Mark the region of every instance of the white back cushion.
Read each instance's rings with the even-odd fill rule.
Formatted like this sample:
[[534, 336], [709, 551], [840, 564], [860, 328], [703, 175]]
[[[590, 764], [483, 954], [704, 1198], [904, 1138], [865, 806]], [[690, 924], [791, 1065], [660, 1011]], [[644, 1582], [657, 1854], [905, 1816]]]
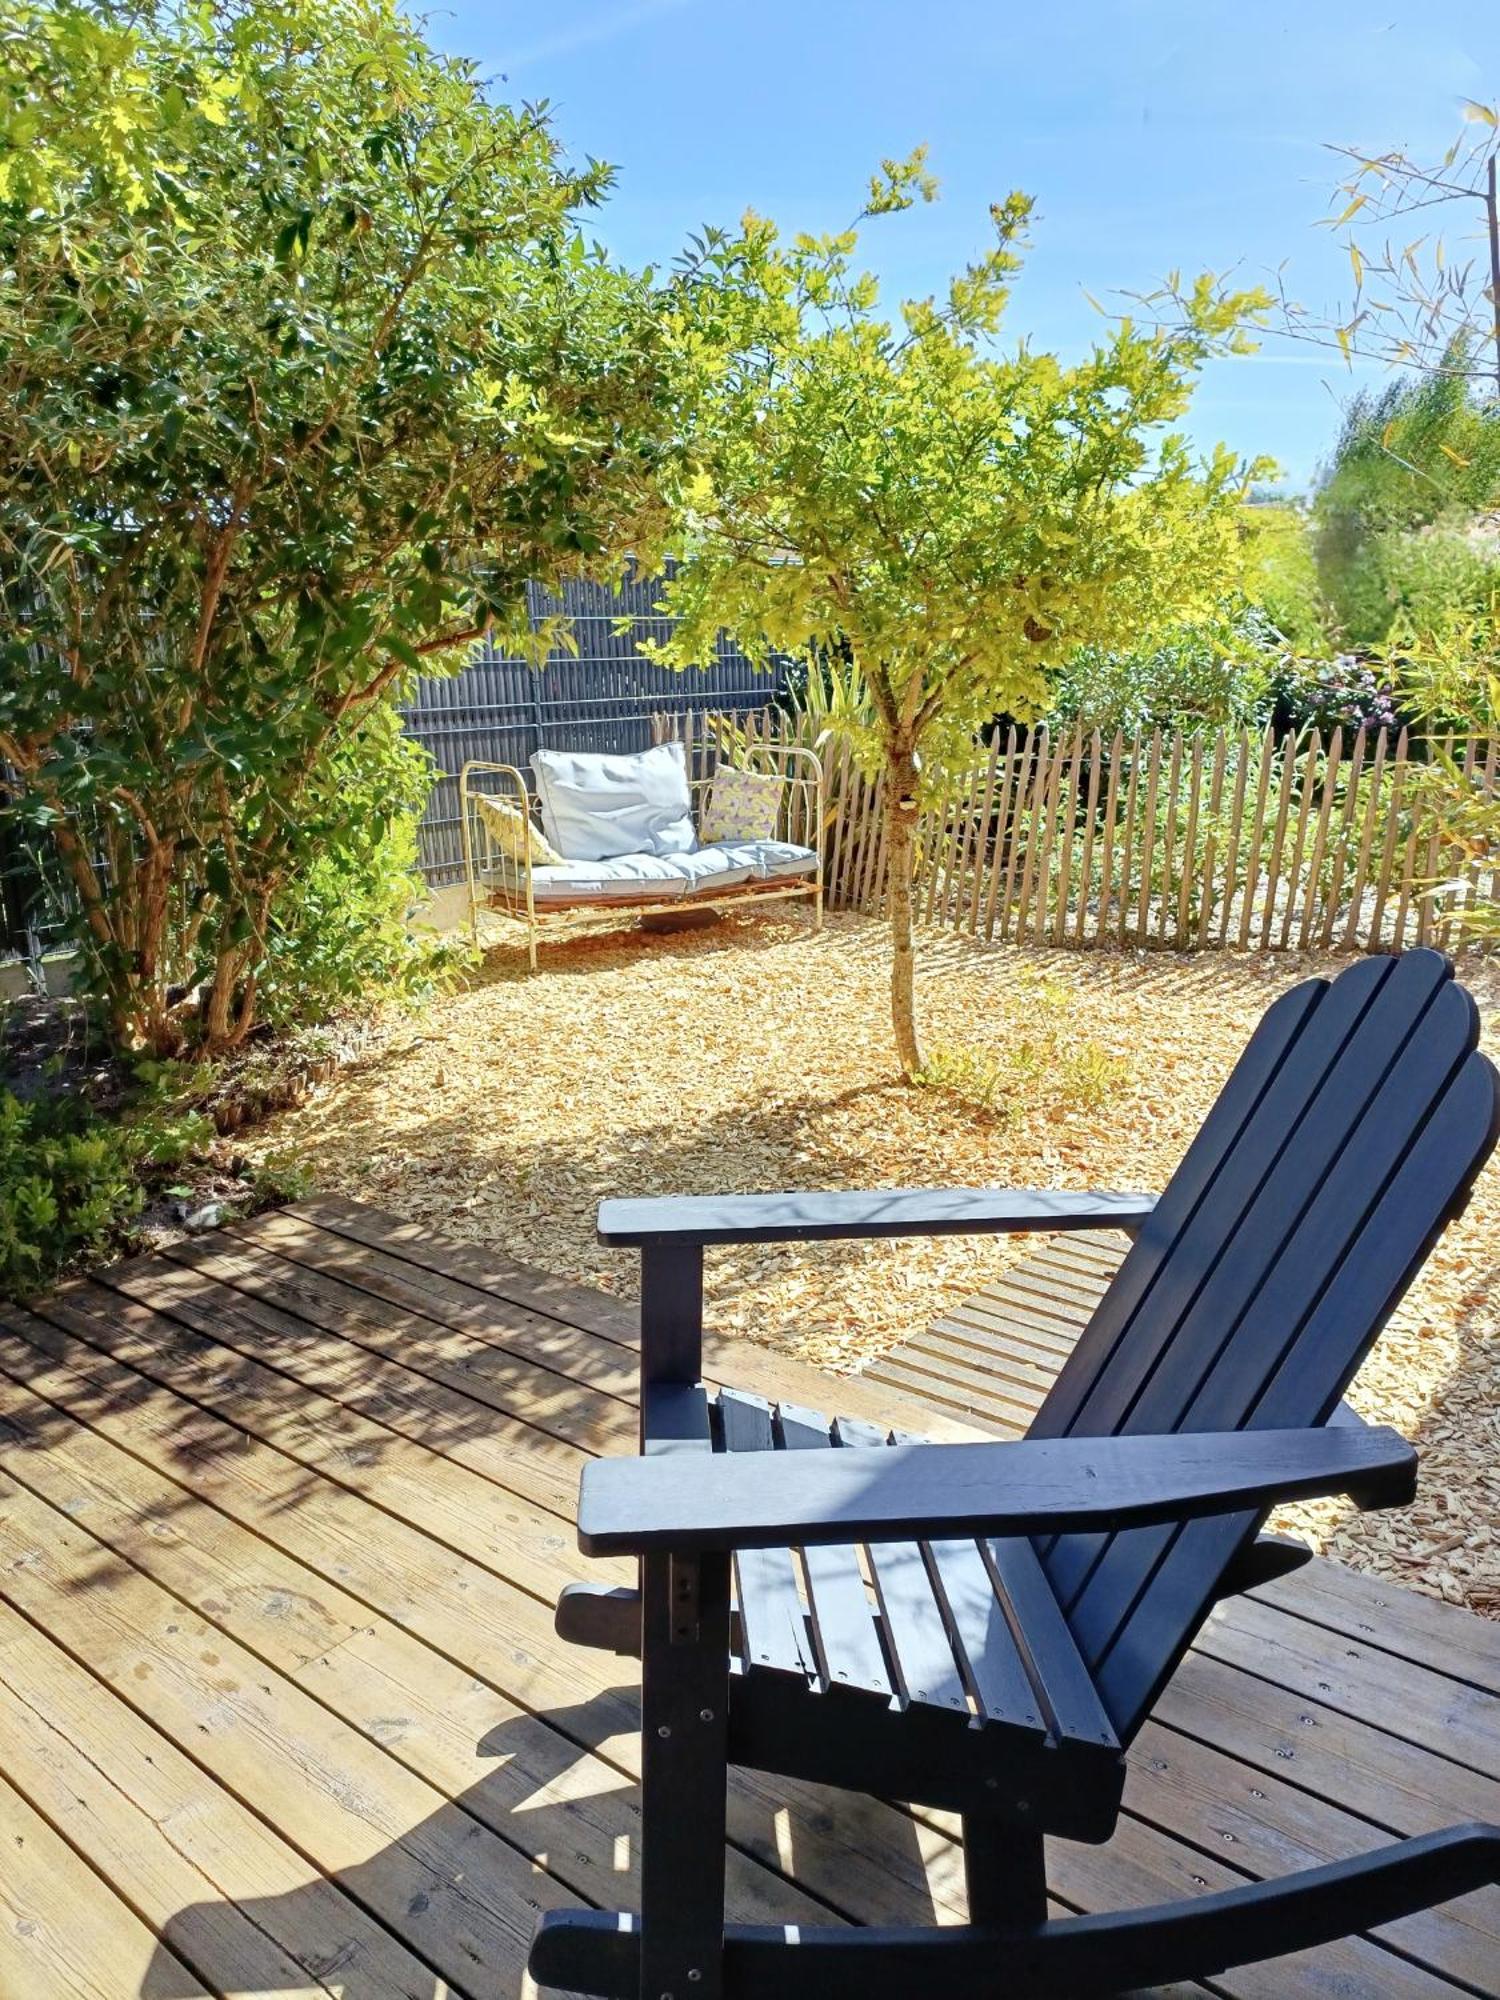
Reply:
[[632, 755], [538, 750], [530, 761], [537, 785], [546, 837], [568, 860], [600, 860], [631, 853], [675, 854], [691, 852], [696, 844], [690, 813], [690, 797], [683, 744], [672, 741]]

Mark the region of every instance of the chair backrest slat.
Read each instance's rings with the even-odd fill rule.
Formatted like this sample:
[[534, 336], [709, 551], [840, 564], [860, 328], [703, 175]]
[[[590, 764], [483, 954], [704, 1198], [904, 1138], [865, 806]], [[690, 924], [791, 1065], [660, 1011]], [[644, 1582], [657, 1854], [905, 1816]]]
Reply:
[[1105, 1296], [1075, 1346], [1031, 1427], [1031, 1436], [1068, 1435], [1084, 1401], [1106, 1371], [1113, 1352], [1134, 1313], [1153, 1286], [1178, 1235], [1214, 1181], [1242, 1131], [1320, 997], [1320, 982], [1307, 982], [1281, 996], [1267, 1012], [1129, 1252]]
[[[1472, 1004], [1460, 989], [1433, 977], [1426, 962], [1397, 978], [1390, 960], [1367, 962], [1331, 987], [1260, 1099], [1211, 1188], [1156, 1267], [1156, 1281], [1075, 1416], [1070, 1429], [1086, 1434], [1171, 1432], [1183, 1428], [1235, 1428], [1244, 1404], [1224, 1402], [1193, 1425], [1188, 1419], [1205, 1379], [1227, 1352], [1254, 1368], [1264, 1355], [1264, 1336], [1283, 1339], [1291, 1329], [1266, 1322], [1254, 1307], [1280, 1271], [1279, 1297], [1301, 1317], [1338, 1250], [1331, 1242], [1296, 1242], [1300, 1224], [1340, 1163], [1369, 1104], [1392, 1079], [1403, 1132], [1431, 1106], [1430, 1092], [1416, 1097], [1401, 1058], [1439, 992], [1451, 993], [1461, 1016], [1441, 1080], [1472, 1044]], [[1106, 1538], [1074, 1536], [1049, 1565], [1054, 1586], [1071, 1610], [1089, 1584]], [[1368, 1198], [1379, 1185], [1357, 1159], [1350, 1164], [1355, 1186]]]
[[[1472, 1175], [1461, 1164], [1486, 1155], [1494, 1142], [1494, 1072], [1482, 1055], [1471, 1055], [1411, 1152], [1295, 1347], [1277, 1367], [1248, 1421], [1251, 1428], [1289, 1428], [1302, 1422], [1301, 1412], [1314, 1400], [1331, 1412], [1351, 1377], [1349, 1328], [1364, 1322], [1378, 1330], [1406, 1290], [1444, 1226], [1430, 1221], [1434, 1197], [1456, 1205]], [[1170, 1537], [1093, 1665], [1102, 1700], [1123, 1736], [1128, 1737], [1145, 1717], [1216, 1599], [1218, 1581], [1243, 1544], [1259, 1530], [1260, 1518], [1241, 1514], [1194, 1522]]]
[[[1308, 981], [1273, 1006], [1105, 1297], [1033, 1427], [1033, 1435], [1094, 1435], [1310, 1425], [1325, 1422], [1437, 1235], [1456, 1211], [1495, 1140], [1500, 1097], [1493, 1068], [1475, 1051], [1478, 1013], [1439, 953], [1420, 951], [1361, 962], [1332, 982]], [[1122, 1738], [1136, 1727], [1209, 1608], [1224, 1568], [1259, 1520], [1237, 1516], [1191, 1528], [1055, 1537], [1038, 1551]]]

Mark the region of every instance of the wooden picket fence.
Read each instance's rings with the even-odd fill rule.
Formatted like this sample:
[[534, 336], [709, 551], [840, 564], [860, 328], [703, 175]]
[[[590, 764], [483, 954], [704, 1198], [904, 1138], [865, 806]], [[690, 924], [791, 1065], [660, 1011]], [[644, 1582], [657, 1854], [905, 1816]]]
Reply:
[[[1360, 729], [1354, 732], [1135, 734], [1011, 730], [919, 825], [915, 881], [919, 919], [991, 941], [1195, 949], [1211, 947], [1378, 950], [1425, 942], [1456, 950], [1495, 930], [1500, 900], [1500, 853], [1458, 849], [1430, 804], [1434, 757], [1448, 759], [1473, 795], [1494, 798], [1500, 781], [1500, 738], [1410, 740], [1407, 733]], [[821, 744], [827, 772], [826, 872], [830, 905], [879, 913], [889, 897], [880, 782], [864, 778], [846, 741]], [[759, 741], [802, 740], [794, 722], [771, 710], [758, 718], [734, 717], [728, 726]], [[719, 725], [700, 717], [688, 745], [705, 743]]]

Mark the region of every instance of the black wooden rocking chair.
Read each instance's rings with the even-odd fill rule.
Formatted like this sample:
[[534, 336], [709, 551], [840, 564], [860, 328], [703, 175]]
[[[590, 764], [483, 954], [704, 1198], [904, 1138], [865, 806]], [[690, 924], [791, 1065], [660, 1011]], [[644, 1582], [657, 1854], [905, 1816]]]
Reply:
[[[609, 1201], [600, 1213], [603, 1240], [642, 1248], [642, 1458], [592, 1464], [583, 1477], [578, 1534], [584, 1552], [642, 1557], [641, 1592], [571, 1587], [558, 1608], [560, 1632], [643, 1658], [642, 1915], [569, 1911], [544, 1917], [530, 1960], [538, 1984], [618, 2000], [904, 2000], [910, 1995], [1097, 1996], [1209, 1974], [1363, 1931], [1500, 1878], [1500, 1828], [1456, 1827], [1281, 1879], [1154, 1908], [1048, 1920], [1043, 1835], [1102, 1843], [1116, 1825], [1128, 1746], [1216, 1600], [1294, 1567], [1307, 1551], [1258, 1532], [1272, 1504], [1339, 1492], [1368, 1507], [1403, 1503], [1415, 1489], [1415, 1453], [1392, 1431], [1362, 1426], [1340, 1399], [1443, 1227], [1459, 1212], [1500, 1131], [1500, 1078], [1477, 1048], [1477, 1010], [1444, 957], [1424, 950], [1361, 961], [1332, 981], [1307, 981], [1272, 1005], [1161, 1198], [990, 1190]], [[700, 1385], [703, 1246], [727, 1242], [1124, 1227], [1135, 1242], [1023, 1442], [894, 1445], [875, 1430]], [[961, 1814], [971, 1920], [966, 1925], [896, 1930], [725, 1926], [725, 1779], [731, 1762]]]

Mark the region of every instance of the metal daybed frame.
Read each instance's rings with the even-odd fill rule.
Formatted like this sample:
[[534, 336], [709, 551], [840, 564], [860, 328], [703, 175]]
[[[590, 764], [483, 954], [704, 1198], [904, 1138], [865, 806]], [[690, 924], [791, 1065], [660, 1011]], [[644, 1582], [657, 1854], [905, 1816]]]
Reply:
[[[812, 750], [778, 743], [746, 745], [736, 760], [738, 768], [780, 778], [782, 789], [775, 837], [812, 850], [818, 863], [810, 875], [741, 883], [735, 886], [663, 897], [643, 883], [641, 894], [567, 900], [552, 898], [537, 906], [531, 859], [518, 862], [503, 853], [475, 805], [477, 795], [501, 798], [539, 826], [539, 802], [526, 774], [512, 765], [473, 760], [464, 763], [460, 775], [460, 819], [471, 933], [477, 947], [481, 907], [525, 926], [529, 970], [537, 970], [539, 938], [544, 927], [569, 932], [688, 909], [720, 909], [787, 900], [809, 900], [814, 906], [814, 929], [821, 929], [824, 903], [825, 776], [821, 759]], [[715, 772], [711, 770], [690, 780], [693, 821], [698, 827]]]

